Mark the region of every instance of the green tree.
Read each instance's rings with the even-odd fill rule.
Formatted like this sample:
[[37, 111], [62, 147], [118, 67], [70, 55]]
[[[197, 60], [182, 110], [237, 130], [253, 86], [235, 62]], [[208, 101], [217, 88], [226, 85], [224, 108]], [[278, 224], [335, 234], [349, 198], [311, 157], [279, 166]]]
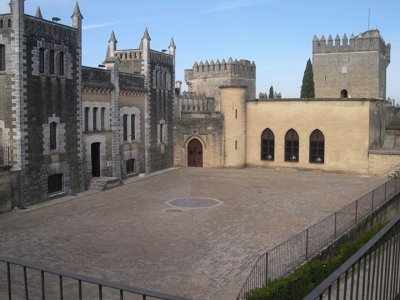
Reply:
[[268, 98], [273, 99], [274, 97], [274, 92], [272, 84], [269, 90], [269, 94]]
[[315, 92], [313, 75], [313, 71], [312, 64], [310, 59], [308, 59], [306, 67], [303, 78], [301, 90], [301, 98], [315, 98]]

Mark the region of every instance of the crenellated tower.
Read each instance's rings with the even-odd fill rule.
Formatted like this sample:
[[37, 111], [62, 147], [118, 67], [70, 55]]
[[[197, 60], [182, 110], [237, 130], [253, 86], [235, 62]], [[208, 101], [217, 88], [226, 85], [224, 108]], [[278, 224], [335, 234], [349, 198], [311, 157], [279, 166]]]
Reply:
[[391, 45], [385, 43], [378, 30], [370, 30], [356, 36], [352, 34], [349, 40], [346, 34], [341, 38], [337, 34], [334, 40], [330, 34], [327, 41], [323, 35], [321, 38], [314, 36], [313, 41], [313, 66], [316, 98], [367, 98], [386, 99], [386, 69], [390, 62], [390, 55]]
[[246, 99], [254, 99], [256, 96], [256, 64], [247, 60], [241, 59], [240, 60], [229, 58], [227, 62], [225, 59], [208, 62], [207, 59], [205, 62], [201, 61], [199, 63], [195, 62], [192, 69], [185, 69], [185, 80], [189, 88], [189, 92], [204, 93], [208, 96], [215, 98], [215, 111], [221, 111], [220, 96], [219, 86], [247, 86]]

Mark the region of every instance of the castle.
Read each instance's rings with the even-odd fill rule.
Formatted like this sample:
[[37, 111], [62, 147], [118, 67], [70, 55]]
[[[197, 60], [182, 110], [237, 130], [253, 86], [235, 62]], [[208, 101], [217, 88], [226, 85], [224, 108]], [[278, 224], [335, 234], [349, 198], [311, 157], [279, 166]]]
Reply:
[[112, 32], [108, 43], [103, 66], [96, 68], [82, 66], [82, 15], [77, 3], [73, 12], [71, 27], [43, 19], [39, 7], [34, 17], [24, 13], [24, 0], [10, 0], [11, 13], [0, 15], [0, 211], [6, 211], [15, 206], [25, 206], [64, 195], [77, 193], [98, 186], [104, 187], [120, 184], [121, 180], [140, 173], [148, 173], [174, 166], [213, 167], [263, 167], [307, 169], [364, 174], [382, 175], [400, 163], [400, 135], [396, 126], [388, 127], [392, 119], [389, 105], [386, 101], [386, 69], [390, 62], [390, 44], [386, 44], [376, 29], [356, 36], [331, 39], [313, 37], [313, 63], [316, 99], [256, 99], [256, 64], [245, 59], [197, 62], [184, 73], [188, 91], [181, 93], [180, 82], [175, 82], [175, 65], [176, 45], [171, 38], [167, 52], [152, 51], [150, 34], [146, 29], [137, 49], [118, 50], [116, 35]]

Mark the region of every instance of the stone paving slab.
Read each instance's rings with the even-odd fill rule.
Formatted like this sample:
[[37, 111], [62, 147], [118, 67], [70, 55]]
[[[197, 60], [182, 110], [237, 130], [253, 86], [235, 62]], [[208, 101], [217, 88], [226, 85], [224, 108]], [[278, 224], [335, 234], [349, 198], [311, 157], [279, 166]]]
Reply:
[[[385, 181], [383, 177], [368, 177], [308, 171], [257, 169], [211, 169], [181, 168], [139, 180], [131, 179], [129, 184], [100, 193], [82, 195], [73, 199], [23, 213], [16, 211], [0, 215], [0, 255], [9, 256], [40, 263], [49, 267], [58, 268], [86, 275], [195, 299], [234, 299], [257, 258], [263, 252], [281, 243], [371, 190]], [[173, 199], [191, 197], [213, 198], [221, 201], [218, 206], [203, 208], [176, 208], [167, 202]]]

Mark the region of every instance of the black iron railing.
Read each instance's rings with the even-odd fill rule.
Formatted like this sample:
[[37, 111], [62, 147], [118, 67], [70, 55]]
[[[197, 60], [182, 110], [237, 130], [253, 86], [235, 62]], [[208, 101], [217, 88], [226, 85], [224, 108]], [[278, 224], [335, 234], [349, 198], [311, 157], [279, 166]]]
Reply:
[[43, 299], [80, 299], [118, 299], [122, 300], [127, 298], [142, 299], [187, 300], [187, 298], [160, 293], [140, 288], [98, 279], [65, 271], [48, 268], [34, 263], [27, 262], [17, 259], [0, 256], [0, 299]]
[[400, 215], [399, 214], [356, 253], [341, 266], [308, 295], [304, 298], [305, 300], [324, 299], [383, 299], [388, 300], [395, 299], [400, 292]]
[[238, 294], [237, 299], [245, 299], [247, 293], [256, 288], [260, 288], [266, 285], [271, 280], [279, 278], [285, 275], [318, 253], [325, 247], [344, 233], [351, 227], [371, 213], [377, 208], [391, 199], [400, 192], [400, 179], [392, 179], [378, 187], [336, 212], [328, 216], [285, 242], [266, 252], [259, 257]]

